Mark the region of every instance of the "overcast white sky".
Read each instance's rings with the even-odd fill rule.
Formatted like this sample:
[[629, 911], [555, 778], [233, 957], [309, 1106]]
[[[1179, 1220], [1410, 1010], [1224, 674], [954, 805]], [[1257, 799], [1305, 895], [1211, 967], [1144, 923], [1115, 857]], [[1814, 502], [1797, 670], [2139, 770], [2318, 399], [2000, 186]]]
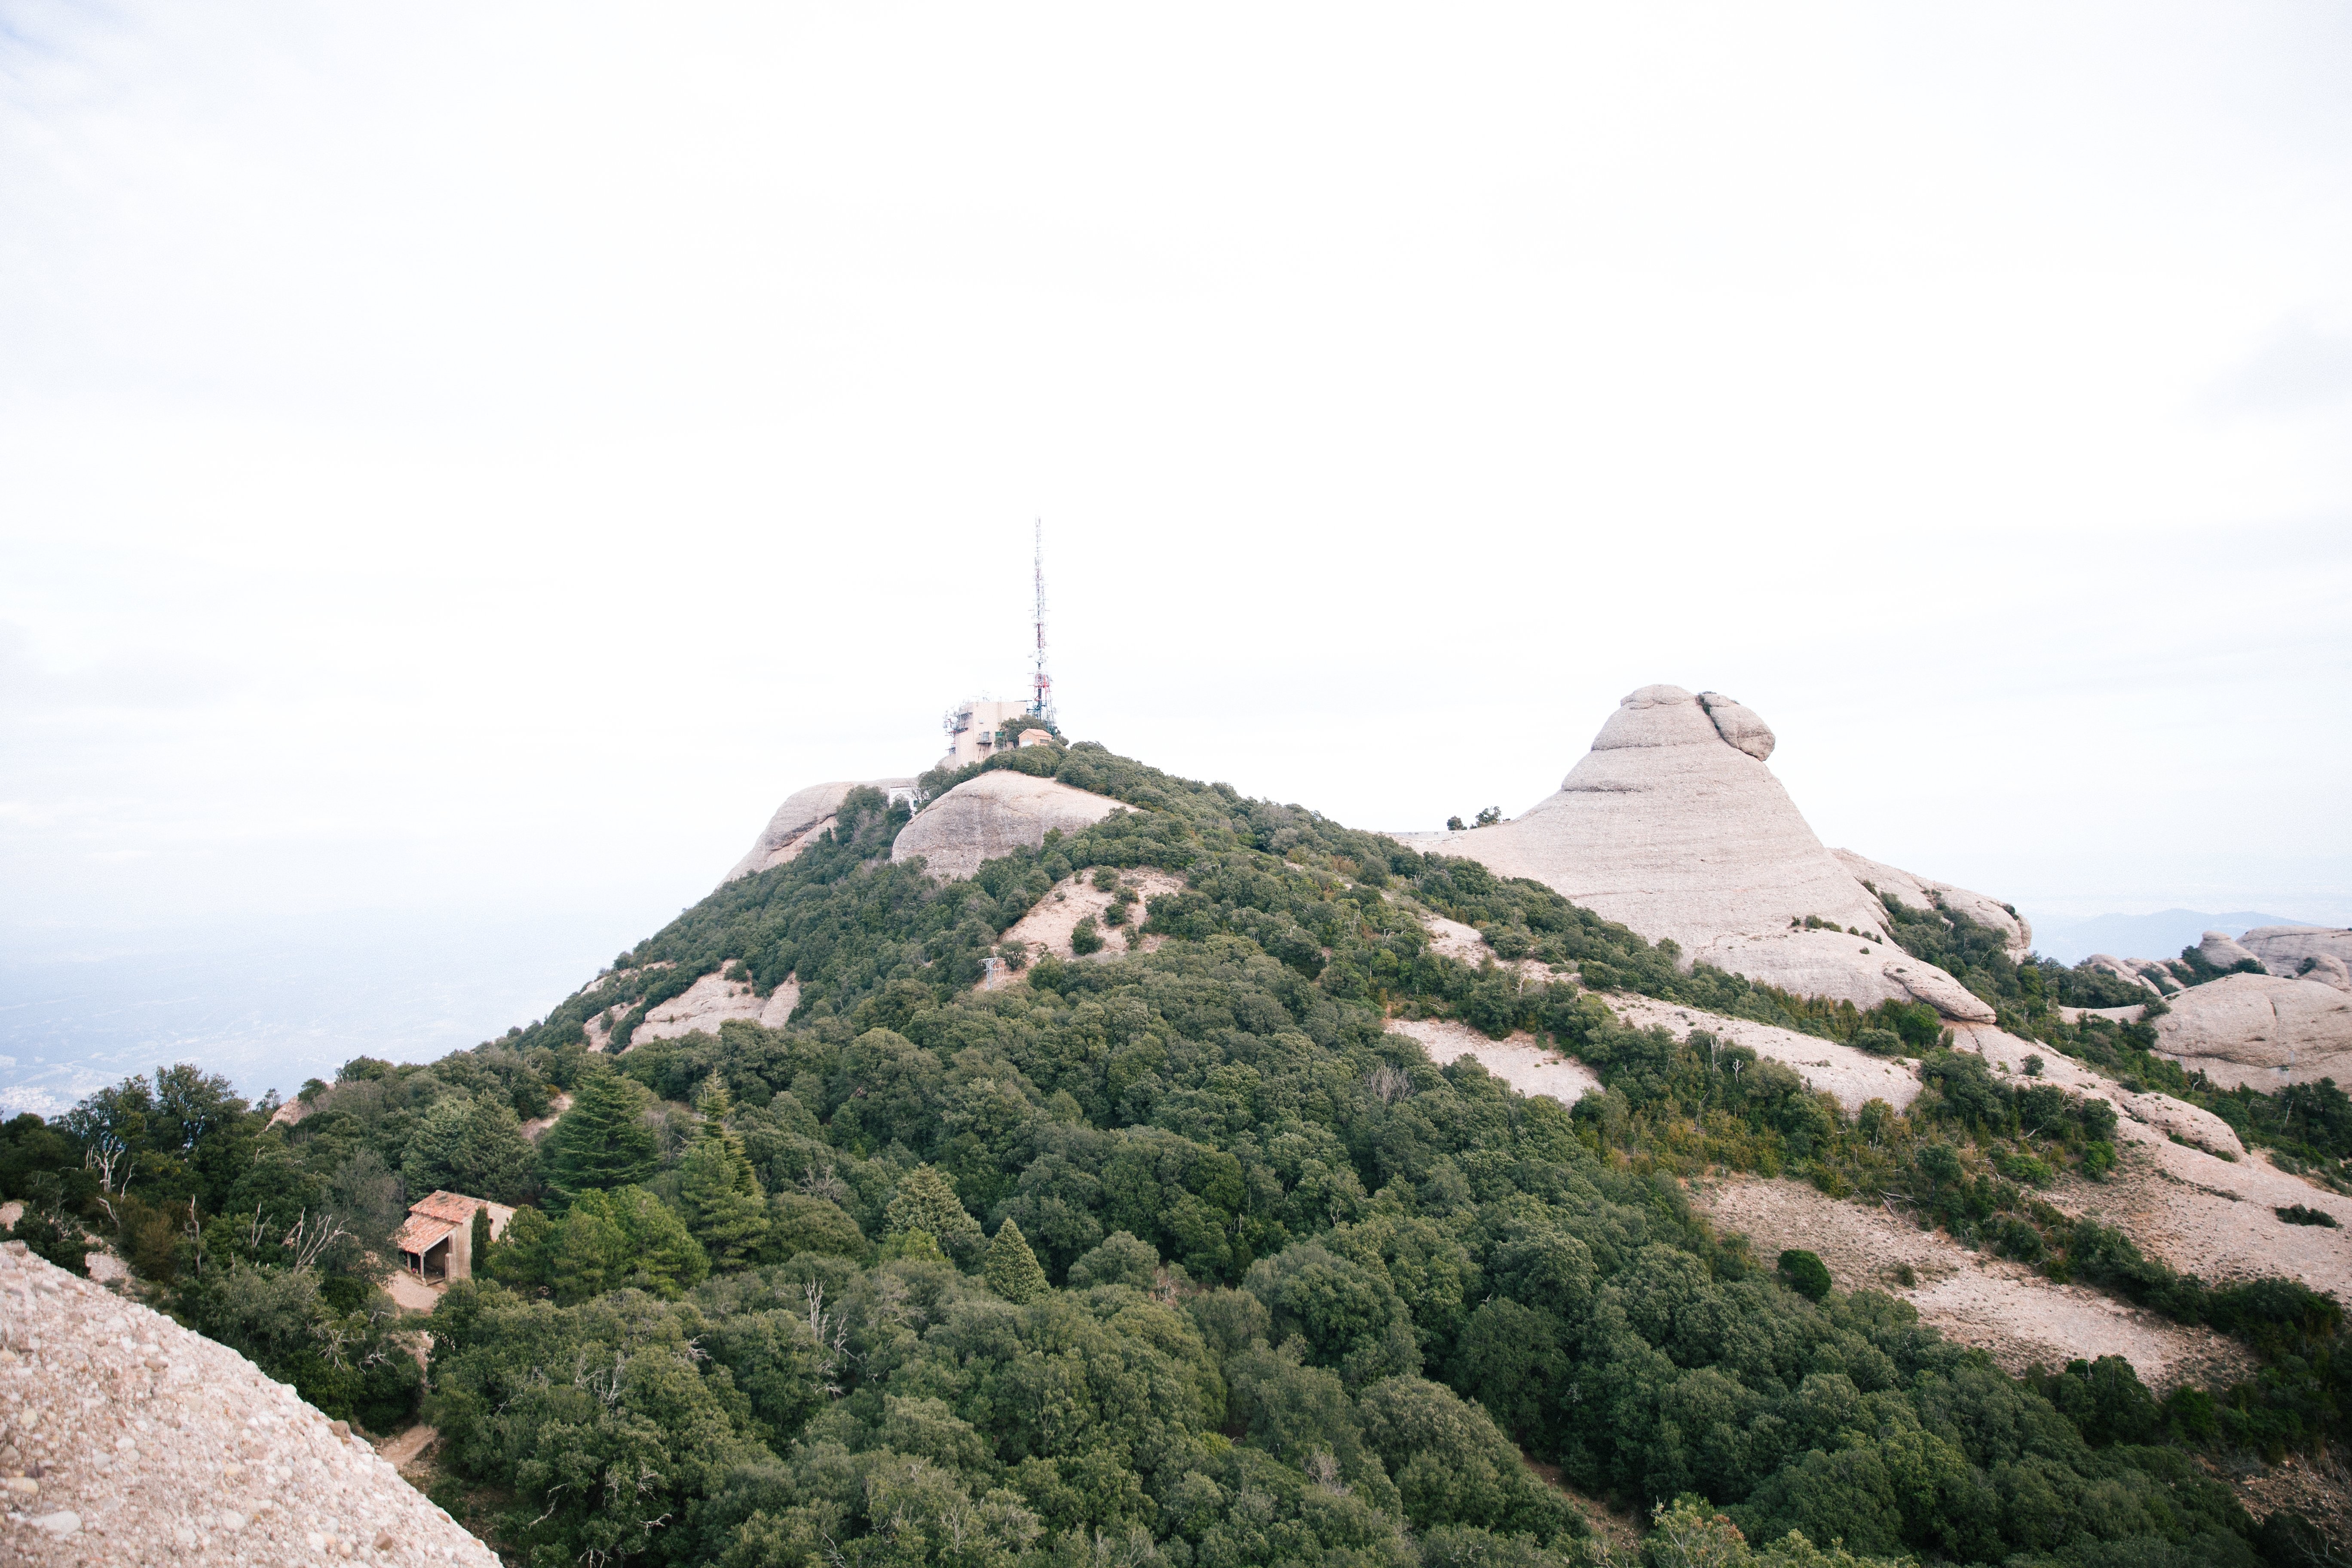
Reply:
[[238, 932], [373, 912], [419, 930], [559, 925], [587, 968], [707, 889], [793, 787], [927, 766], [951, 699], [1021, 686], [1031, 519], [1045, 520], [1065, 728], [1181, 772], [1397, 828], [1548, 794], [1624, 691], [1657, 679], [1735, 694], [1779, 730], [1775, 767], [1823, 838], [2046, 911], [2250, 908], [2352, 921], [2352, 12], [2328, 5], [1243, 7], [60, 5], [6, 0], [0, 33], [0, 938], [31, 950], [143, 927]]

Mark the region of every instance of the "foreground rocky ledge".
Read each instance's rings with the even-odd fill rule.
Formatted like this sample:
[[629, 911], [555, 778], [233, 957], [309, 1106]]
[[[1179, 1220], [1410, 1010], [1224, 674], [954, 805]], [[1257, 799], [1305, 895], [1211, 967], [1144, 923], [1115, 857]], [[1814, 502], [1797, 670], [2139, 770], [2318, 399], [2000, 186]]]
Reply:
[[42, 1564], [271, 1564], [348, 1560], [383, 1564], [467, 1564], [495, 1568], [499, 1560], [354, 1436], [234, 1352], [30, 1255], [15, 1241], [0, 1249], [0, 1561]]

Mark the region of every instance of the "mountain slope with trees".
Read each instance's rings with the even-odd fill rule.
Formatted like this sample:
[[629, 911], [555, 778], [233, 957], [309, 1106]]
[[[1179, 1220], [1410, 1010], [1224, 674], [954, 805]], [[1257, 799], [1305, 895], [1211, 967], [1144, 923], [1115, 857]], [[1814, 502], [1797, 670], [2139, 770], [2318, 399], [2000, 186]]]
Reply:
[[[2208, 1461], [2326, 1446], [2342, 1423], [2336, 1304], [2284, 1281], [2218, 1289], [2149, 1265], [2120, 1236], [2041, 1225], [2031, 1207], [2033, 1169], [2096, 1167], [2104, 1131], [2079, 1100], [1990, 1081], [1902, 1010], [1824, 1005], [1697, 968], [1542, 889], [1077, 744], [991, 759], [1118, 798], [1130, 808], [942, 887], [887, 854], [908, 807], [852, 791], [831, 830], [793, 861], [722, 886], [545, 1018], [425, 1067], [354, 1060], [289, 1127], [189, 1069], [109, 1091], [67, 1119], [0, 1128], [0, 1177], [31, 1197], [45, 1249], [102, 1233], [156, 1300], [333, 1409], [382, 1430], [419, 1408], [446, 1436], [442, 1500], [519, 1563], [1531, 1564], [1593, 1560], [1601, 1549], [1576, 1501], [1524, 1464], [1656, 1518], [1652, 1562], [1815, 1563], [1867, 1557], [2106, 1565], [2287, 1562], [2312, 1539], [2285, 1515], [2257, 1527]], [[2018, 1380], [1927, 1330], [1892, 1297], [1758, 1259], [1693, 1216], [1675, 1177], [1714, 1163], [1847, 1184], [1917, 1183], [1927, 1217], [1993, 1247], [2039, 1242], [2050, 1265], [2107, 1275], [2249, 1339], [2266, 1358], [2253, 1383], [2154, 1399], [2116, 1358]], [[1906, 1112], [1853, 1116], [1752, 1052], [1622, 1028], [1571, 976], [1850, 1040], [1870, 1030], [1927, 1056], [1931, 1087]], [[450, 1286], [433, 1317], [429, 1394], [371, 1276], [403, 1205], [403, 1175], [466, 1172], [478, 1127], [480, 1175], [529, 1200], [475, 1280]], [[1035, 963], [1009, 988], [975, 990], [1009, 926], [1072, 875], [1144, 867], [1183, 877], [1090, 961]], [[1542, 1033], [1596, 1066], [1608, 1088], [1570, 1108], [1515, 1094], [1467, 1058], [1441, 1070], [1385, 1020], [1406, 1014]], [[624, 1044], [646, 1009], [717, 970], [802, 988], [792, 1021], [592, 1052], [592, 1018]], [[1430, 949], [1424, 911], [1475, 925], [1510, 963], [1471, 968]], [[504, 1132], [562, 1089], [573, 1101], [520, 1168]]]

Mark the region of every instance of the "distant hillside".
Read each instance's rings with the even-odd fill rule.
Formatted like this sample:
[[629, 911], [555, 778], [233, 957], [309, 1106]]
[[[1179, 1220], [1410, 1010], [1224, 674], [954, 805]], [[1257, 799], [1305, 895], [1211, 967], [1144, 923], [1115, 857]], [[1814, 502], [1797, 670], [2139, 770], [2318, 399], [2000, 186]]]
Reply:
[[2311, 923], [2300, 919], [2245, 910], [2219, 913], [2174, 909], [2146, 915], [2105, 914], [2092, 917], [2032, 916], [2036, 950], [2070, 965], [2100, 952], [2121, 956], [2168, 958], [2177, 954], [2184, 947], [2196, 945], [2207, 930], [2221, 930], [2235, 937], [2259, 926]]

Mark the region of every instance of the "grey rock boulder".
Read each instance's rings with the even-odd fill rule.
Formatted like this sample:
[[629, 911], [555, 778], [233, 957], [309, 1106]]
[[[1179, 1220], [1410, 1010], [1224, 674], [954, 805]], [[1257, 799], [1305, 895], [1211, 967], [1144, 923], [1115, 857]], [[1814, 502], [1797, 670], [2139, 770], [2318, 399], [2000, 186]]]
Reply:
[[1023, 848], [1041, 847], [1048, 830], [1080, 830], [1125, 807], [1122, 802], [1007, 769], [982, 773], [950, 791], [920, 812], [899, 834], [890, 858], [897, 863], [921, 857], [929, 872], [945, 882], [971, 877], [982, 863]]

